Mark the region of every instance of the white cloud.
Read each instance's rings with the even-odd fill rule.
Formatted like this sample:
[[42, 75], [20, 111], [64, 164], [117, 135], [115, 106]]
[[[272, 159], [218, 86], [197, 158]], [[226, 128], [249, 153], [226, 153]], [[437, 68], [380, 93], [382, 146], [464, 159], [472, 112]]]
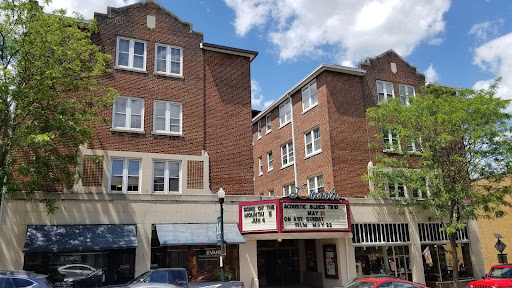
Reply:
[[114, 7], [119, 7], [131, 4], [139, 1], [137, 0], [86, 0], [88, 1], [80, 0], [53, 0], [49, 5], [45, 5], [45, 11], [50, 12], [57, 9], [67, 9], [67, 15], [72, 15], [73, 12], [77, 12], [83, 15], [87, 19], [92, 19], [94, 15], [94, 12], [105, 13], [107, 12], [107, 6]]
[[477, 41], [484, 42], [488, 41], [488, 39], [497, 37], [499, 28], [503, 25], [504, 22], [503, 19], [500, 19], [492, 21], [488, 21], [476, 24], [473, 25], [468, 33], [470, 35], [474, 35]]
[[426, 78], [426, 82], [436, 83], [439, 79], [439, 76], [436, 70], [431, 63], [430, 65], [424, 73]]
[[[497, 96], [506, 99], [512, 99], [512, 53], [510, 53], [510, 47], [512, 47], [512, 33], [510, 33], [485, 43], [474, 50], [473, 63], [478, 66], [483, 70], [493, 74], [495, 78], [502, 77], [497, 93]], [[473, 88], [477, 89], [488, 88], [493, 81], [493, 79], [480, 80], [474, 84]]]
[[263, 100], [263, 96], [261, 93], [261, 88], [258, 81], [252, 79], [251, 82], [251, 101], [252, 107], [257, 108], [261, 108], [261, 105]]
[[308, 57], [320, 54], [327, 54], [338, 58], [339, 63], [350, 64], [368, 57], [377, 55], [391, 48], [404, 57], [409, 55], [419, 44], [424, 43], [435, 45], [440, 45], [445, 27], [443, 16], [450, 6], [450, 0], [375, 0], [371, 1], [349, 0], [332, 0], [328, 1], [306, 0], [224, 0], [236, 13], [234, 24], [236, 30], [239, 35], [243, 36], [256, 27], [268, 29], [267, 33], [270, 41], [278, 48], [280, 61], [295, 60], [304, 56]]

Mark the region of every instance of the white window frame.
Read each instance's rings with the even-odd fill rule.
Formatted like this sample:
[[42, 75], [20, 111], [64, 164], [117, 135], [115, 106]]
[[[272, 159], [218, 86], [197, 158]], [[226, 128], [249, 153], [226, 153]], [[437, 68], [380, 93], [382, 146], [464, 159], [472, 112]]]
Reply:
[[[390, 199], [400, 200], [409, 199], [406, 185], [397, 183], [392, 183], [387, 186], [388, 188], [388, 194]], [[400, 194], [399, 196], [400, 187], [402, 187], [403, 194], [403, 198]], [[393, 192], [391, 191], [390, 187], [394, 187]]]
[[269, 115], [266, 115], [266, 134], [270, 133], [272, 131], [271, 124], [271, 114], [267, 114]]
[[[318, 98], [317, 91], [316, 80], [313, 80], [313, 81], [309, 83], [302, 88], [302, 103], [303, 113], [304, 113], [310, 110], [318, 105]], [[311, 93], [314, 88], [314, 94]], [[305, 107], [307, 103], [308, 107]]]
[[[400, 138], [398, 134], [395, 133], [394, 134], [392, 129], [383, 129], [383, 138], [384, 152], [386, 152], [399, 151], [401, 146], [400, 145]], [[398, 149], [395, 149], [393, 143], [395, 140], [396, 139]], [[389, 143], [385, 143], [385, 138], [389, 139], [386, 141]], [[386, 144], [390, 145], [388, 146], [390, 147], [386, 147]], [[393, 137], [393, 135], [396, 135], [396, 137]], [[386, 136], [387, 134], [387, 138]]]
[[[178, 135], [183, 135], [182, 125], [183, 127], [183, 106], [181, 103], [173, 102], [168, 101], [154, 100], [153, 105], [153, 133], [157, 134]], [[170, 126], [171, 114], [170, 116], [171, 106], [179, 106], [180, 111], [179, 114], [179, 119], [180, 123], [179, 128], [179, 132], [171, 131]], [[157, 130], [156, 125], [156, 121], [157, 117], [156, 112], [156, 106], [159, 104], [166, 105], [164, 114], [165, 121], [164, 130]]]
[[[122, 68], [137, 71], [146, 71], [147, 48], [147, 44], [146, 41], [123, 37], [117, 37], [116, 46], [116, 68]], [[133, 67], [134, 57], [134, 46], [135, 42], [143, 43], [144, 45], [143, 64], [143, 68], [141, 68]], [[127, 66], [119, 64], [119, 54], [120, 52], [119, 47], [120, 39], [129, 41], [129, 45], [128, 64]]]
[[[171, 76], [178, 76], [182, 77], [183, 73], [183, 48], [176, 46], [157, 43], [155, 45], [155, 51], [154, 72], [155, 74], [159, 74]], [[161, 71], [157, 71], [157, 47], [165, 47], [166, 49], [166, 72]], [[179, 73], [172, 73], [171, 70], [171, 65], [173, 61], [171, 60], [172, 54], [172, 49], [175, 49], [180, 50], [180, 69]]]
[[[141, 193], [142, 168], [142, 159], [137, 158], [110, 157], [110, 171], [108, 189], [109, 193], [116, 194], [124, 194]], [[139, 161], [138, 182], [138, 191], [128, 191], [128, 176], [134, 176], [128, 174], [129, 161]], [[117, 191], [111, 190], [112, 180], [112, 176], [122, 176], [122, 191]], [[123, 168], [122, 175], [113, 175], [113, 162], [116, 160], [123, 160]]]
[[403, 96], [403, 95], [408, 93], [407, 90], [412, 90], [412, 95], [407, 95], [414, 97], [415, 95], [415, 90], [413, 86], [404, 84], [399, 84], [399, 93], [401, 102], [405, 105], [409, 105], [409, 103], [406, 97]]
[[[377, 80], [376, 83], [378, 97], [377, 99], [378, 103], [379, 103], [386, 100], [387, 99], [396, 97], [394, 95], [394, 91], [393, 84], [394, 83]], [[380, 98], [379, 95], [381, 92], [380, 90], [379, 92], [379, 83], [382, 85], [383, 89], [382, 91], [384, 99], [378, 99]], [[389, 93], [388, 89], [387, 84], [390, 84], [391, 86], [391, 93]]]
[[272, 151], [268, 151], [270, 152], [267, 152], [267, 162], [268, 172], [273, 171], [273, 155]]
[[[144, 131], [144, 113], [145, 103], [144, 99], [131, 97], [130, 97], [121, 96], [116, 98], [114, 104], [113, 103], [112, 120], [112, 128], [116, 130], [133, 131]], [[128, 127], [131, 125], [132, 111], [131, 113], [132, 105], [132, 101], [135, 100], [142, 101], [141, 119], [141, 123], [140, 124], [141, 128], [134, 128]], [[115, 126], [116, 120], [116, 111], [117, 99], [127, 99], [125, 114], [126, 115], [125, 120], [125, 126]]]
[[[281, 152], [282, 168], [285, 168], [290, 166], [294, 164], [295, 157], [293, 147], [293, 142], [291, 141], [287, 143], [282, 145], [281, 148]], [[286, 147], [286, 153], [283, 153], [283, 148]], [[293, 157], [292, 161], [289, 160]], [[289, 156], [292, 155], [291, 157]], [[286, 164], [285, 162], [286, 159]]]
[[259, 176], [263, 175], [263, 161], [261, 155], [258, 159], [259, 175]]
[[295, 184], [293, 183], [289, 183], [291, 184], [284, 185], [283, 188], [283, 197], [287, 197], [288, 196], [293, 192], [295, 192], [296, 188], [295, 189]]
[[[158, 159], [153, 159], [152, 164], [152, 177], [151, 182], [152, 184], [151, 189], [152, 193], [157, 194], [182, 194], [182, 183], [183, 179], [182, 174], [182, 164], [180, 160]], [[165, 163], [164, 174], [164, 191], [155, 191], [155, 163], [158, 162], [163, 162]], [[179, 171], [178, 178], [179, 176], [178, 187], [178, 191], [169, 191], [169, 164], [171, 163], [178, 163], [179, 167]]]
[[[313, 193], [317, 193], [319, 192], [319, 188], [323, 188], [321, 192], [325, 192], [324, 182], [323, 180], [323, 176], [322, 174], [318, 174], [310, 177], [308, 177], [307, 181], [308, 191], [309, 194], [309, 191], [313, 190]], [[310, 182], [311, 179], [315, 179], [314, 180], [315, 187], [311, 187]], [[319, 185], [319, 181], [320, 177], [322, 180], [322, 186]]]
[[291, 106], [291, 102], [289, 98], [288, 100], [287, 100], [279, 106], [279, 112], [280, 128], [291, 122], [291, 111], [292, 107]]
[[[321, 138], [319, 130], [319, 126], [309, 131], [304, 134], [304, 140], [305, 154], [305, 158], [307, 158], [320, 153], [322, 152], [321, 147]], [[307, 141], [307, 137], [310, 133], [311, 137], [311, 139], [312, 153], [308, 153], [307, 148], [308, 144]], [[315, 131], [318, 131], [318, 136], [319, 134], [318, 141], [318, 145], [314, 143], [316, 143], [316, 142], [314, 138], [315, 134]]]
[[260, 119], [257, 124], [258, 140], [262, 138], [262, 122]]

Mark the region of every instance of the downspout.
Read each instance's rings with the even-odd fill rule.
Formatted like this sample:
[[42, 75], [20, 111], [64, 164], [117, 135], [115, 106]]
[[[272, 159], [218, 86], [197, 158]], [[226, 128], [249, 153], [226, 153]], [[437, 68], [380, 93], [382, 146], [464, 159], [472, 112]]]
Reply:
[[299, 187], [300, 186], [297, 180], [297, 155], [295, 146], [294, 127], [293, 107], [292, 99], [290, 95], [288, 93], [288, 100], [290, 101], [291, 113], [291, 127], [292, 141], [292, 145], [294, 153], [294, 177], [295, 187]]
[[347, 237], [345, 239], [346, 257], [346, 261], [347, 279], [346, 279], [341, 282], [346, 282], [347, 280], [351, 278], [350, 273], [350, 259], [349, 254], [348, 239], [352, 239], [352, 231], [350, 234], [351, 237], [349, 238], [348, 238], [348, 234]]

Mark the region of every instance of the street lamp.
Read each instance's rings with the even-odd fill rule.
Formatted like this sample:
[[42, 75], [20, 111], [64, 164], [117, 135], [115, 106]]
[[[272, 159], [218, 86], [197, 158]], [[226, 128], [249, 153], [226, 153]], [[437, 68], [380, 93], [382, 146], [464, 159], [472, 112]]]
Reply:
[[222, 282], [225, 282], [225, 273], [224, 258], [226, 254], [225, 246], [224, 241], [224, 225], [223, 216], [224, 212], [223, 209], [223, 205], [225, 196], [225, 192], [221, 187], [218, 192], [218, 200], [220, 204], [220, 232], [221, 248], [220, 263], [222, 279]]

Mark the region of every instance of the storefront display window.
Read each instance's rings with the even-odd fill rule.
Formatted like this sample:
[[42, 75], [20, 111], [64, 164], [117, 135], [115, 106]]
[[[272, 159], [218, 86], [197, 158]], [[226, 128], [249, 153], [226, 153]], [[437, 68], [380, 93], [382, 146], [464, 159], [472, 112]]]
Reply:
[[[424, 269], [427, 286], [434, 287], [437, 282], [453, 281], [452, 274], [455, 265], [451, 254], [452, 248], [451, 244], [430, 244], [426, 245], [422, 245]], [[458, 257], [459, 255], [458, 264], [459, 278], [464, 280], [473, 278], [473, 270], [470, 253], [470, 247], [469, 243], [460, 243], [456, 246]]]
[[[220, 248], [214, 245], [195, 245], [193, 246], [164, 246], [152, 248], [151, 268], [186, 268], [190, 282], [221, 281], [220, 258]], [[225, 261], [226, 269], [226, 280], [240, 280], [238, 245], [227, 245]]]
[[410, 264], [409, 247], [407, 246], [366, 246], [364, 247], [355, 247], [356, 269], [358, 276], [383, 275], [392, 275], [407, 280], [412, 280]]

